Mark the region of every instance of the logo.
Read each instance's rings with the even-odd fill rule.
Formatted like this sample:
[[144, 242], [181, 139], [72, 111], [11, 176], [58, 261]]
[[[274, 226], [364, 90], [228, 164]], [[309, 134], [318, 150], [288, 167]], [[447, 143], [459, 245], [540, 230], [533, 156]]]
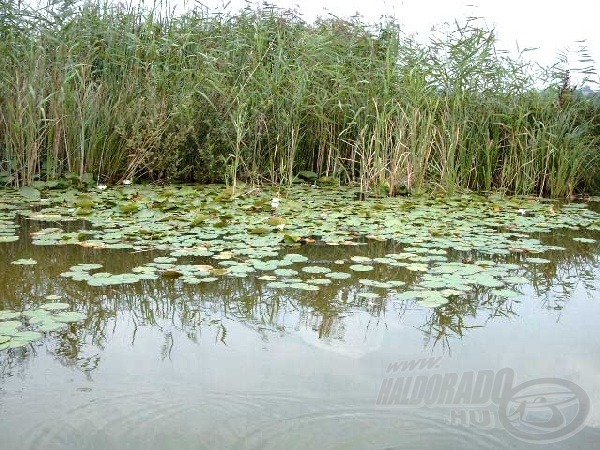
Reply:
[[500, 423], [508, 433], [521, 440], [526, 442], [543, 444], [556, 442], [571, 437], [582, 429], [590, 412], [590, 400], [588, 395], [579, 385], [567, 380], [556, 378], [540, 378], [526, 382], [514, 387], [499, 405], [498, 416]]
[[510, 435], [524, 442], [543, 444], [554, 443], [571, 437], [583, 428], [591, 410], [590, 398], [580, 386], [570, 381], [558, 378], [539, 378], [515, 385], [515, 371], [509, 367], [494, 371], [490, 370], [468, 371], [460, 373], [450, 372], [439, 372], [441, 357], [394, 362], [388, 365], [386, 378], [382, 380], [376, 403], [380, 406], [391, 406], [408, 408], [436, 406], [450, 408], [450, 424], [458, 426], [470, 426], [486, 429], [501, 427]]

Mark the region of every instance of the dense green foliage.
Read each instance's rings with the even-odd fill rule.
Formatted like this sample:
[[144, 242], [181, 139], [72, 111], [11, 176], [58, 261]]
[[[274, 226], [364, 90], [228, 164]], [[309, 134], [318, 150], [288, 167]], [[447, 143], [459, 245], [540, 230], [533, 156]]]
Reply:
[[435, 187], [444, 191], [500, 189], [510, 193], [561, 196], [594, 189], [598, 173], [598, 108], [590, 100], [576, 95], [558, 79], [544, 91], [537, 90], [521, 64], [495, 51], [493, 33], [466, 22], [425, 46], [402, 34], [394, 22], [372, 27], [355, 20], [329, 19], [310, 24], [288, 11], [272, 9], [217, 15], [196, 10], [178, 16], [100, 3], [74, 4], [62, 3], [36, 13], [19, 8], [14, 0], [0, 0], [0, 169], [3, 180], [16, 185], [57, 178], [67, 173], [92, 173], [102, 182], [134, 177], [162, 181], [226, 182], [235, 185], [237, 179], [254, 182], [289, 183], [298, 171], [307, 170], [345, 182], [359, 182], [365, 191], [393, 194], [401, 185], [416, 190]]

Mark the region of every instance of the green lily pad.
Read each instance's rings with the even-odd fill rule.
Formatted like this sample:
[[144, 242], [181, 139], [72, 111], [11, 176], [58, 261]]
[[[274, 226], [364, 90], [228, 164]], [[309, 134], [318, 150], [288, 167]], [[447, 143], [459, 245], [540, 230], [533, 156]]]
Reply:
[[359, 272], [364, 272], [373, 270], [373, 266], [369, 265], [357, 264], [353, 264], [355, 265], [350, 265], [349, 268], [351, 270]]
[[83, 321], [86, 317], [86, 315], [79, 312], [66, 312], [62, 311], [64, 312], [60, 312], [53, 316], [54, 320], [57, 322], [69, 323]]
[[33, 259], [29, 258], [27, 259], [19, 259], [11, 262], [11, 264], [20, 265], [36, 265], [37, 263], [37, 261]]
[[333, 279], [341, 280], [348, 279], [352, 277], [352, 274], [343, 272], [330, 272], [325, 274], [325, 278], [326, 277]]
[[373, 261], [373, 259], [369, 257], [355, 255], [350, 258], [353, 262], [360, 263], [369, 263]]
[[590, 244], [598, 242], [594, 239], [581, 237], [574, 237], [573, 240], [579, 242], [584, 243], [588, 243]]
[[328, 278], [315, 278], [308, 280], [307, 283], [317, 285], [328, 285], [332, 283], [332, 280]]
[[40, 191], [32, 187], [28, 186], [24, 186], [19, 189], [19, 194], [20, 194], [27, 199], [33, 201], [39, 201], [41, 197], [41, 195]]
[[526, 261], [527, 263], [536, 264], [546, 264], [551, 262], [551, 261], [547, 259], [541, 258], [529, 257], [531, 258], [527, 258]]
[[369, 299], [375, 299], [380, 297], [380, 295], [376, 293], [370, 292], [360, 292], [362, 293], [357, 293], [356, 296], [359, 297]]
[[19, 321], [10, 320], [6, 321], [1, 321], [0, 324], [0, 334], [7, 336], [12, 336], [16, 333], [18, 332], [18, 328], [22, 327], [22, 323]]
[[5, 320], [9, 320], [17, 318], [21, 316], [21, 313], [8, 310], [0, 310], [0, 321]]
[[284, 256], [284, 259], [290, 261], [294, 263], [298, 263], [305, 262], [309, 260], [309, 258], [303, 255], [293, 253], [289, 253]]
[[298, 275], [298, 271], [291, 269], [283, 268], [279, 268], [273, 271], [273, 273], [278, 276], [285, 277], [289, 277]]
[[43, 309], [50, 311], [55, 311], [64, 310], [70, 308], [70, 305], [67, 303], [58, 302], [54, 303], [47, 303], [39, 306]]
[[331, 272], [331, 269], [321, 266], [307, 266], [302, 268], [302, 271], [307, 273], [316, 274], [325, 274]]

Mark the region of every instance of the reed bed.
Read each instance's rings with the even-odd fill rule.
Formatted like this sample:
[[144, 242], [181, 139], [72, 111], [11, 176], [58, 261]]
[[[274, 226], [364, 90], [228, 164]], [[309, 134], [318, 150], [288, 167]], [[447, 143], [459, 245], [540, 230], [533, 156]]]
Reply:
[[561, 71], [540, 90], [524, 65], [496, 50], [493, 33], [469, 21], [455, 26], [425, 45], [405, 35], [394, 21], [371, 26], [356, 19], [328, 18], [309, 24], [294, 12], [271, 7], [228, 14], [197, 9], [178, 15], [155, 9], [96, 2], [60, 2], [33, 11], [12, 0], [0, 0], [0, 178], [3, 182], [19, 186], [75, 174], [82, 178], [91, 175], [99, 182], [116, 182], [129, 178], [166, 182], [225, 182], [235, 187], [238, 182], [291, 184], [299, 171], [312, 171], [337, 183], [360, 183], [365, 193], [388, 195], [409, 191], [501, 190], [513, 194], [562, 197], [596, 189], [599, 177], [598, 165], [600, 118], [598, 105], [572, 90]]

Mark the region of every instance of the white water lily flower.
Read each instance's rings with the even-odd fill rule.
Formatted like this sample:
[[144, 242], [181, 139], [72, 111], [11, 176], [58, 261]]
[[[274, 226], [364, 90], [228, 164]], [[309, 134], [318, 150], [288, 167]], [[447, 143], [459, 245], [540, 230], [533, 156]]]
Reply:
[[97, 189], [102, 191], [107, 189], [107, 185], [102, 184], [98, 184], [97, 187]]
[[132, 184], [132, 180], [130, 179], [126, 179], [121, 182], [125, 185], [129, 185]]
[[279, 206], [280, 202], [280, 198], [278, 197], [274, 197], [271, 202], [271, 206], [273, 209], [277, 209]]

